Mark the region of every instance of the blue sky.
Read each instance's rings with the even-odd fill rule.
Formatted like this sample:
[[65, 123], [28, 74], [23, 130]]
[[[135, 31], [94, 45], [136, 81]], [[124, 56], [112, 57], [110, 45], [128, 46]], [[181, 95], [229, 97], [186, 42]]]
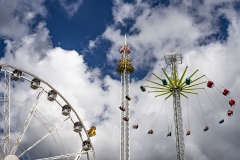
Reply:
[[[113, 4], [111, 1], [107, 0], [99, 2], [91, 1], [83, 1], [80, 6], [78, 10], [74, 15], [70, 16], [66, 12], [61, 6], [60, 2], [49, 1], [45, 3], [48, 13], [47, 17], [40, 17], [36, 18], [36, 24], [40, 21], [46, 21], [47, 27], [50, 31], [51, 40], [54, 47], [60, 47], [67, 50], [76, 50], [80, 54], [84, 54], [84, 59], [88, 64], [89, 66], [101, 68], [103, 74], [111, 74], [112, 77], [116, 77], [113, 75], [111, 70], [114, 70], [115, 66], [108, 64], [106, 54], [111, 46], [111, 42], [106, 39], [102, 39], [100, 36], [104, 31], [106, 27], [114, 23], [113, 18], [111, 11]], [[216, 19], [213, 25], [217, 32], [199, 38], [199, 45], [205, 45], [213, 41], [225, 41], [228, 35], [227, 30], [229, 22], [223, 14]], [[115, 29], [119, 29], [122, 36], [126, 34], [129, 36], [138, 34], [137, 30], [130, 31], [130, 29], [133, 25], [135, 21], [133, 18], [128, 18], [124, 20], [126, 25], [119, 24], [115, 25]], [[170, 5], [170, 1], [154, 1], [152, 2], [148, 2], [151, 6], [152, 9], [160, 7], [158, 6], [167, 7]], [[99, 44], [96, 49], [90, 51], [87, 48], [89, 41], [98, 38], [96, 37], [100, 37]], [[147, 72], [148, 68], [145, 71], [142, 67], [140, 72], [137, 67], [135, 72], [134, 77], [143, 78]], [[224, 3], [216, 6], [212, 12], [213, 15], [218, 12], [218, 10], [224, 7]], [[189, 9], [189, 13], [194, 16], [194, 9]], [[69, 5], [77, 1], [69, 1], [65, 2]], [[126, 3], [135, 3], [137, 2], [131, 1], [126, 1]], [[196, 21], [202, 18], [194, 17]], [[237, 7], [237, 3], [233, 5]]]
[[[150, 77], [152, 72], [162, 75], [161, 69], [167, 67], [164, 61], [164, 53], [170, 51], [180, 51], [183, 56], [183, 64], [179, 66], [179, 72], [182, 72], [185, 66], [189, 66], [189, 73], [197, 69], [229, 89], [233, 98], [237, 100], [240, 93], [237, 87], [240, 83], [240, 58], [239, 54], [240, 48], [240, 2], [232, 0], [228, 1], [220, 0], [207, 1], [203, 0], [124, 0], [47, 0], [37, 0], [33, 1], [25, 0], [0, 0], [0, 62], [18, 67], [33, 73], [48, 82], [64, 95], [78, 112], [85, 125], [89, 127], [93, 124], [97, 126], [97, 136], [92, 138], [98, 159], [119, 159], [119, 142], [120, 130], [119, 117], [120, 91], [121, 87], [120, 76], [116, 73], [117, 61], [120, 57], [119, 49], [124, 43], [124, 35], [127, 34], [127, 42], [131, 47], [131, 57], [136, 71], [131, 76], [131, 95], [137, 99], [141, 99], [141, 95], [135, 90], [142, 84], [146, 84], [145, 79]], [[240, 130], [238, 123], [240, 111], [237, 104], [234, 109], [234, 115], [220, 128], [215, 120], [213, 115], [207, 106], [204, 106], [204, 112], [211, 128], [208, 133], [202, 133], [201, 125], [195, 115], [191, 113], [192, 124], [192, 135], [186, 139], [186, 155], [188, 159], [194, 159], [209, 160], [214, 159], [225, 160], [227, 155], [233, 160], [238, 160], [240, 143], [234, 143], [239, 140]], [[164, 112], [153, 136], [146, 135], [152, 117], [156, 117], [156, 109], [150, 111], [138, 130], [131, 130], [131, 158], [136, 159], [147, 159], [151, 160], [160, 159], [176, 159], [174, 135], [171, 139], [166, 139], [166, 120]], [[30, 89], [24, 85], [21, 85], [22, 89], [17, 87], [15, 96], [21, 95], [22, 101], [28, 101], [21, 93], [31, 93]], [[147, 103], [152, 101], [152, 95], [148, 95], [143, 110], [147, 108]], [[219, 112], [226, 117], [226, 112], [219, 107]], [[45, 116], [51, 119], [52, 114], [47, 112]], [[104, 154], [107, 149], [111, 155]], [[139, 102], [135, 103], [131, 106], [138, 106]], [[163, 99], [159, 99], [159, 104], [162, 104]], [[132, 124], [136, 117], [132, 117]], [[104, 143], [110, 139], [111, 143]], [[49, 156], [50, 152], [44, 155]], [[54, 113], [54, 118], [58, 117]], [[228, 130], [233, 130], [229, 134]]]

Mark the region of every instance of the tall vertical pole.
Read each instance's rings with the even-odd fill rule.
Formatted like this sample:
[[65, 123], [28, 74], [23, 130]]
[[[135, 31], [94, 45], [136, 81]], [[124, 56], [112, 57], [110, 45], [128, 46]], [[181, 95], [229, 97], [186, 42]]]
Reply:
[[[129, 153], [130, 155], [130, 150], [129, 146], [130, 140], [130, 136], [129, 138], [130, 132], [129, 128], [130, 118], [129, 121], [125, 122], [125, 160], [129, 160], [130, 158]], [[126, 85], [125, 90], [125, 95], [129, 95], [129, 86], [130, 80], [129, 82], [130, 74], [127, 70], [127, 67], [125, 67], [125, 87]], [[127, 101], [125, 97], [125, 106], [126, 110], [125, 113], [125, 117], [129, 117], [129, 106], [130, 108], [129, 104], [128, 99]], [[126, 52], [128, 51], [125, 51], [125, 54], [126, 58], [126, 59], [130, 59], [130, 54], [127, 54]], [[125, 46], [126, 44], [126, 34], [125, 36]], [[127, 65], [126, 63], [125, 65]]]
[[[177, 156], [177, 160], [185, 160], [185, 152], [184, 135], [183, 131], [182, 114], [181, 108], [180, 95], [180, 88], [177, 87], [177, 86], [172, 90], [173, 94], [173, 102], [174, 116], [175, 126], [176, 142]], [[174, 78], [174, 73], [176, 76], [175, 78], [178, 79], [177, 66], [177, 59], [176, 55], [173, 55], [170, 60], [171, 60], [171, 65], [170, 63], [171, 70], [171, 74], [173, 80]]]
[[121, 106], [123, 109], [121, 112], [121, 116], [120, 123], [121, 127], [120, 144], [120, 160], [130, 160], [130, 141], [129, 122], [130, 124], [129, 116], [129, 112], [130, 108], [129, 104], [130, 96], [128, 99], [125, 97], [129, 96], [130, 84], [129, 86], [130, 80], [130, 74], [134, 71], [134, 67], [133, 69], [130, 58], [130, 48], [126, 43], [126, 34], [125, 36], [125, 42], [124, 46], [121, 47], [120, 52], [122, 55], [120, 61], [119, 59], [119, 64], [117, 68], [117, 72], [121, 74], [121, 86], [122, 84], [121, 93]]
[[[123, 118], [125, 117], [124, 112], [121, 112], [120, 122], [121, 130], [121, 136], [120, 134], [121, 138], [120, 136], [121, 141], [120, 152], [120, 160], [124, 160], [124, 155], [125, 155], [124, 151], [125, 141], [125, 124]], [[125, 105], [125, 95], [126, 97], [125, 92], [125, 69], [124, 72], [121, 73], [121, 83], [122, 87], [121, 94], [121, 106], [124, 107]], [[123, 59], [123, 55], [122, 53], [122, 57]]]
[[10, 73], [9, 73], [5, 71], [5, 77], [4, 82], [5, 80], [4, 87], [4, 151], [5, 155], [8, 155], [10, 152], [10, 141], [9, 143], [10, 139]]

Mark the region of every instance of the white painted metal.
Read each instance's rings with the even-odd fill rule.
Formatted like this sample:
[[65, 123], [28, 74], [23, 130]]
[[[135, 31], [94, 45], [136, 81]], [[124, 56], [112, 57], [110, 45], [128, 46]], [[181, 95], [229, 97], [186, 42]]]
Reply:
[[[5, 156], [5, 154], [3, 149], [0, 143], [0, 149], [1, 153]], [[1, 160], [1, 156], [0, 159]]]
[[[185, 150], [184, 137], [183, 128], [182, 115], [180, 97], [180, 92], [179, 88], [173, 88], [173, 102], [174, 116], [175, 126], [176, 142], [177, 156], [177, 160], [185, 160]], [[171, 76], [173, 79], [174, 75], [174, 68], [176, 68], [176, 72], [177, 72], [177, 65], [181, 63], [182, 63], [182, 58], [181, 53], [177, 52], [166, 52], [164, 56], [167, 64], [170, 65], [171, 69]], [[177, 78], [178, 78], [178, 73], [176, 73]]]
[[15, 155], [9, 155], [5, 157], [4, 160], [19, 160], [19, 158]]
[[31, 146], [19, 155], [18, 157], [21, 157], [23, 155], [35, 146], [43, 140], [48, 136], [54, 131], [58, 129], [61, 125], [64, 125], [62, 124], [70, 118], [69, 116], [68, 118], [66, 118], [63, 122], [58, 125], [53, 129], [39, 140], [36, 142]]
[[71, 157], [80, 156], [83, 154], [89, 153], [87, 152], [81, 152], [79, 153], [74, 153], [68, 154], [57, 156], [45, 158], [39, 159], [35, 159], [38, 160], [51, 160], [60, 159], [67, 158]]
[[165, 60], [166, 64], [171, 65], [173, 65], [173, 63], [180, 64], [182, 63], [182, 58], [181, 53], [177, 52], [166, 52], [164, 55]]
[[[130, 160], [130, 128], [129, 130], [130, 117], [129, 110], [130, 108], [128, 99], [127, 101], [125, 97], [125, 105], [124, 107], [126, 108], [125, 113], [125, 117], [129, 117], [129, 121], [127, 123], [125, 120], [125, 160]], [[129, 95], [129, 86], [130, 80], [129, 82], [130, 75], [129, 73], [125, 73], [125, 94], [128, 95]], [[127, 58], [129, 58], [129, 56], [128, 56], [129, 54], [127, 54]]]
[[[126, 160], [124, 159], [125, 155], [125, 150], [124, 152], [125, 146], [124, 148], [125, 144], [125, 123], [123, 119], [125, 115], [124, 112], [121, 112], [120, 121], [120, 129], [121, 127], [120, 139], [121, 143], [120, 141], [120, 160]], [[121, 95], [121, 106], [124, 107], [125, 103], [124, 104], [125, 100], [125, 94], [124, 90], [125, 80], [125, 74], [121, 74], [121, 82], [122, 86]]]
[[[120, 155], [120, 160], [130, 160], [130, 134], [129, 127], [130, 119], [128, 122], [123, 120], [124, 117], [129, 117], [129, 103], [127, 99], [126, 100], [126, 95], [129, 95], [129, 82], [130, 74], [127, 70], [127, 67], [125, 66], [124, 70], [121, 74], [121, 82], [122, 86], [121, 95], [121, 106], [125, 108], [125, 112], [121, 112], [121, 121], [120, 119], [121, 130]], [[126, 50], [122, 53], [122, 59], [130, 59], [130, 57], [129, 52], [128, 54]], [[126, 34], [125, 36], [125, 46], [126, 44]]]
[[25, 122], [17, 139], [12, 149], [11, 153], [14, 154], [15, 154], [16, 151], [26, 131], [30, 122], [31, 122], [31, 120], [36, 111], [37, 107], [37, 105], [41, 96], [43, 92], [43, 90], [41, 90], [37, 97], [35, 102]]
[[9, 143], [10, 139], [10, 73], [9, 73], [5, 71], [5, 75], [4, 90], [4, 151], [5, 155], [8, 155], [10, 152], [10, 141]]

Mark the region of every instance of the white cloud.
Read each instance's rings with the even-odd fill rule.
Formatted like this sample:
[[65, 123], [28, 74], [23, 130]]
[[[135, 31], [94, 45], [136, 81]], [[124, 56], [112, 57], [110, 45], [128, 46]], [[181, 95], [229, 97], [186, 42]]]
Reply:
[[71, 18], [73, 17], [75, 13], [77, 13], [79, 8], [83, 2], [83, 0], [77, 0], [77, 1], [70, 4], [68, 4], [66, 0], [59, 0], [60, 3], [63, 8], [67, 13], [70, 19]]
[[89, 48], [94, 48], [96, 46], [94, 41], [89, 41]]

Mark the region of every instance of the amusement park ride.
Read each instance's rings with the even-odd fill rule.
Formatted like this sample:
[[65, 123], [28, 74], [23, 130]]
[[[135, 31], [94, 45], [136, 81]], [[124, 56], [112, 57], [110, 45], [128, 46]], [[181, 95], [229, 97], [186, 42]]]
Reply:
[[129, 160], [130, 158], [130, 150], [129, 145], [130, 147], [130, 141], [129, 137], [130, 133], [129, 128], [129, 113], [130, 109], [129, 106], [129, 102], [131, 99], [129, 96], [129, 90], [130, 84], [129, 86], [130, 80], [130, 75], [134, 70], [130, 58], [130, 46], [126, 44], [126, 35], [125, 38], [125, 45], [121, 47], [120, 52], [122, 56], [121, 60], [119, 60], [119, 63], [117, 68], [117, 72], [121, 74], [121, 82], [122, 86], [121, 95], [121, 106], [119, 107], [122, 112], [121, 113], [120, 125], [121, 131], [120, 136], [121, 134], [120, 147], [120, 160]]
[[[93, 145], [90, 137], [96, 135], [96, 127], [93, 126], [87, 131], [82, 121], [77, 113], [68, 101], [54, 88], [49, 83], [29, 72], [13, 66], [2, 64], [0, 64], [0, 84], [4, 90], [0, 92], [1, 98], [0, 96], [1, 107], [5, 111], [2, 113], [4, 124], [1, 129], [4, 133], [3, 138], [3, 142], [0, 142], [0, 160], [9, 160], [32, 159], [29, 155], [33, 155], [40, 160], [67, 159], [75, 157], [75, 160], [79, 160], [84, 155], [86, 155], [86, 159], [96, 159]], [[14, 93], [16, 86], [24, 83], [27, 83], [35, 94], [37, 98], [29, 97], [27, 99], [32, 99], [34, 102], [32, 106], [13, 98], [16, 97], [22, 97]], [[50, 148], [52, 140], [48, 139], [48, 143], [44, 143], [44, 139], [51, 137], [51, 136], [57, 147], [57, 155], [52, 157], [43, 157], [44, 155], [36, 155], [36, 151], [30, 152], [40, 143], [46, 147], [44, 148]], [[34, 133], [34, 129], [35, 127], [33, 121], [36, 120], [44, 127], [40, 128], [36, 128], [42, 132], [43, 134], [46, 129], [46, 134], [34, 143], [31, 143], [30, 139], [26, 149], [22, 147], [24, 137], [28, 132]], [[65, 148], [63, 137], [59, 136], [59, 129], [60, 127], [68, 133], [64, 139], [68, 139], [66, 143], [71, 143], [72, 146], [79, 146], [71, 148], [76, 152], [74, 153], [68, 153]], [[55, 127], [51, 121], [51, 116], [46, 115], [46, 111], [50, 108], [55, 108], [59, 109], [60, 113], [59, 115], [55, 114], [54, 121], [60, 123]], [[10, 125], [17, 119], [19, 124], [23, 124], [20, 130], [20, 131]], [[18, 117], [13, 119], [11, 115], [13, 111], [18, 111]], [[26, 114], [25, 121], [20, 122], [22, 118], [19, 118], [21, 115]], [[46, 96], [46, 102], [40, 97], [45, 94]], [[70, 127], [62, 127], [65, 123], [70, 124]], [[74, 137], [74, 141], [70, 142], [72, 137]], [[11, 141], [15, 139], [17, 140], [11, 144]], [[63, 117], [68, 117], [62, 120]], [[38, 138], [36, 134], [34, 137]], [[13, 108], [17, 106], [19, 108]]]
[[[178, 64], [182, 64], [182, 57], [181, 53], [177, 52], [166, 52], [164, 56], [166, 64], [170, 66], [171, 73], [169, 76], [163, 68], [162, 70], [166, 78], [162, 78], [156, 74], [152, 73], [160, 82], [151, 80], [146, 80], [155, 86], [140, 86], [141, 91], [145, 93], [146, 88], [155, 89], [147, 92], [150, 93], [159, 93], [154, 97], [158, 97], [166, 95], [165, 99], [166, 101], [169, 97], [173, 97], [173, 108], [174, 112], [175, 132], [176, 140], [177, 160], [185, 160], [185, 150], [184, 137], [183, 124], [181, 102], [181, 96], [187, 99], [189, 98], [186, 94], [193, 94], [198, 96], [198, 93], [193, 91], [200, 90], [205, 90], [205, 87], [197, 87], [206, 83], [208, 88], [213, 88], [215, 84], [212, 80], [204, 81], [198, 81], [207, 76], [203, 75], [196, 78], [193, 77], [199, 70], [194, 71], [190, 76], [186, 77], [186, 73], [188, 66], [184, 69], [183, 73], [179, 78], [178, 71]], [[130, 94], [129, 83], [130, 74], [134, 71], [130, 58], [130, 46], [126, 44], [126, 35], [125, 38], [125, 44], [121, 47], [120, 51], [122, 58], [119, 62], [117, 69], [117, 72], [121, 74], [121, 82], [122, 86], [121, 95], [121, 106], [119, 107], [121, 111], [121, 119], [120, 126], [121, 124], [121, 129], [120, 160], [130, 160], [130, 153], [129, 144], [130, 146], [129, 137], [130, 132], [129, 129], [130, 117], [129, 113], [130, 109], [129, 101], [131, 100]], [[229, 92], [230, 93], [228, 89], [224, 89], [222, 93], [220, 93], [224, 96], [228, 96]], [[235, 101], [230, 98], [229, 102], [228, 102], [231, 107], [235, 105]], [[227, 112], [228, 117], [229, 116], [233, 115], [233, 111], [230, 108]], [[136, 123], [131, 127], [134, 129], [138, 129], [139, 125], [140, 124]], [[205, 124], [204, 132], [209, 130], [209, 125]], [[186, 135], [187, 137], [191, 134], [190, 130], [187, 130]], [[153, 134], [153, 129], [148, 130], [148, 134]], [[223, 123], [225, 119], [220, 119], [219, 124]], [[167, 135], [168, 138], [172, 135], [171, 131]]]

